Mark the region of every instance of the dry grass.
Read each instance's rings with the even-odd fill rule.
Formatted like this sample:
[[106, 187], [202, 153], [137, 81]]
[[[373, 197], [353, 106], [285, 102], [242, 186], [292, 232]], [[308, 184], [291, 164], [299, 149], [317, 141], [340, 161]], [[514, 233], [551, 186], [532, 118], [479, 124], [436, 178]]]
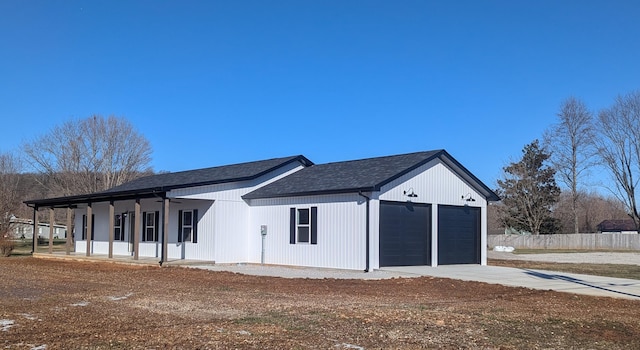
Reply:
[[621, 278], [635, 279], [640, 280], [640, 266], [636, 265], [610, 264], [586, 264], [542, 262], [519, 260], [510, 260], [488, 259], [488, 265], [532, 269], [546, 270], [571, 273], [591, 275]]

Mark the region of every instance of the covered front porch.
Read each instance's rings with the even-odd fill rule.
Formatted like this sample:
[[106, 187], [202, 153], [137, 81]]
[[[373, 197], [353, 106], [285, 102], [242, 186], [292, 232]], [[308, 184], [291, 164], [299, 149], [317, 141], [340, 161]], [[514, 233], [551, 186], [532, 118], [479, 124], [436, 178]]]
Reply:
[[[212, 205], [214, 201], [177, 198], [169, 198], [166, 192], [150, 191], [133, 194], [98, 194], [49, 199], [27, 202], [33, 209], [33, 223], [35, 228], [38, 224], [38, 215], [41, 210], [48, 210], [50, 223], [54, 221], [56, 210], [66, 210], [66, 221], [69, 232], [66, 239], [64, 255], [77, 257], [81, 255], [87, 257], [98, 256], [102, 258], [138, 261], [141, 257], [161, 264], [176, 260], [184, 260], [189, 256], [198, 256], [190, 253], [197, 249], [199, 214], [207, 211]], [[56, 256], [61, 254], [53, 249], [53, 230], [49, 234], [49, 244], [45, 254]], [[32, 251], [34, 255], [43, 253], [34, 240]]]

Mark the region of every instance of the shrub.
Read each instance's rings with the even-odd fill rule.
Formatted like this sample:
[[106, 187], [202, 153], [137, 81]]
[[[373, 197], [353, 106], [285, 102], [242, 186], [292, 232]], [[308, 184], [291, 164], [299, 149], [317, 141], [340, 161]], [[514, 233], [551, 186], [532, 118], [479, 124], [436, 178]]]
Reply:
[[15, 243], [13, 241], [6, 239], [2, 238], [4, 239], [0, 239], [0, 256], [2, 256], [6, 257], [10, 256], [12, 252], [15, 247]]

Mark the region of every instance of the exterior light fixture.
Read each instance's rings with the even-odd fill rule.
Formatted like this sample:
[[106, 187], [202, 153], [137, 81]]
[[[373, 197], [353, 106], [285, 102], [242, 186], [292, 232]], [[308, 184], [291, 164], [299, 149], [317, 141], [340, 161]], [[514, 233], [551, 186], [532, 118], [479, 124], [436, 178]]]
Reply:
[[475, 202], [476, 200], [471, 195], [471, 193], [467, 193], [466, 195], [463, 195], [462, 194], [461, 199], [467, 202]]
[[403, 191], [403, 194], [410, 198], [416, 198], [419, 196], [414, 192], [413, 188], [409, 188], [408, 190]]

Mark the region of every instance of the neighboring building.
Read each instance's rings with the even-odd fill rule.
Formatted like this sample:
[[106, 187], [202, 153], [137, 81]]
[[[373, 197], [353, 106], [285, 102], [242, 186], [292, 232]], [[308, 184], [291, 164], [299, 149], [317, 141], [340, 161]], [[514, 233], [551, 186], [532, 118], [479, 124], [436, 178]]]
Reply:
[[[33, 220], [18, 218], [13, 215], [10, 219], [12, 226], [13, 234], [13, 238], [18, 239], [32, 239], [33, 235]], [[66, 238], [67, 229], [66, 225], [60, 225], [54, 223], [54, 238], [58, 239], [62, 239]], [[38, 225], [38, 237], [48, 239], [50, 234], [49, 223], [39, 222]]]
[[599, 233], [615, 233], [634, 234], [638, 233], [636, 225], [632, 219], [619, 219], [617, 220], [605, 220], [596, 226]]
[[296, 156], [144, 177], [103, 192], [86, 195], [27, 201], [34, 209], [75, 207], [76, 252], [153, 257], [166, 261], [170, 259], [188, 259], [214, 261], [218, 263], [258, 263], [366, 270], [398, 265], [486, 264], [487, 202], [498, 200], [498, 196], [445, 151], [432, 151], [316, 165], [303, 156]]

